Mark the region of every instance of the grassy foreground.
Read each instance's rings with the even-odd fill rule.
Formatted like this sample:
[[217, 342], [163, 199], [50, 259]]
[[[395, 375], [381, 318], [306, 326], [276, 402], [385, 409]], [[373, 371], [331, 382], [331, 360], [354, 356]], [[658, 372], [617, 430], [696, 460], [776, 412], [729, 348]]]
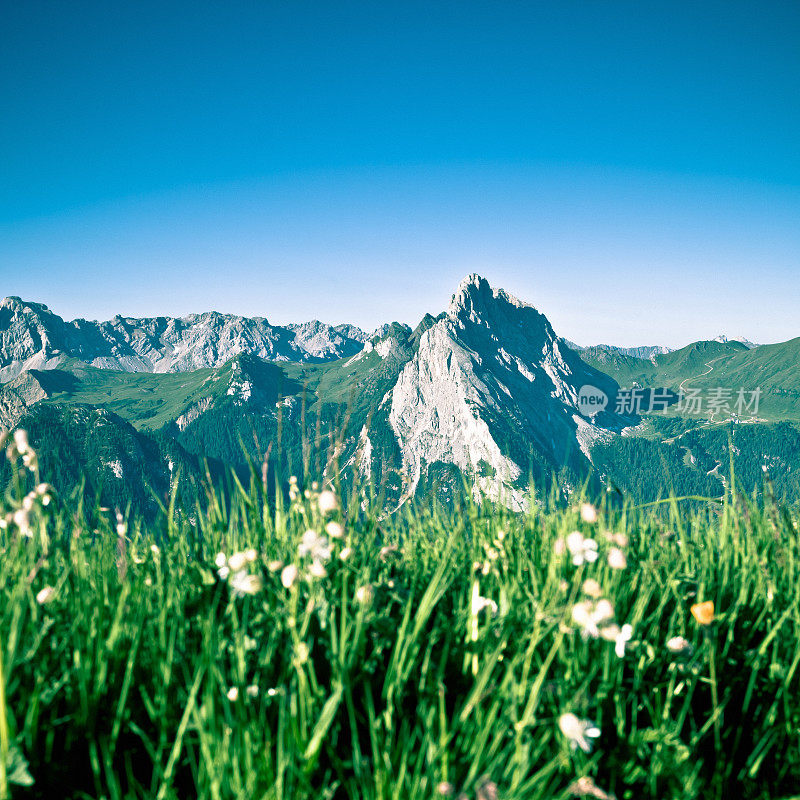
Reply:
[[290, 503], [268, 506], [258, 481], [226, 500], [211, 494], [206, 512], [170, 513], [149, 531], [110, 512], [72, 510], [47, 486], [37, 486], [35, 454], [21, 437], [8, 453], [21, 466], [0, 508], [0, 797], [123, 798], [476, 798], [786, 798], [800, 794], [800, 556], [796, 518], [766, 503], [756, 508], [741, 496], [712, 507], [669, 505], [648, 509], [534, 509], [527, 517], [470, 504], [456, 514], [423, 508], [383, 519], [351, 502], [348, 516], [332, 493], [292, 486]]

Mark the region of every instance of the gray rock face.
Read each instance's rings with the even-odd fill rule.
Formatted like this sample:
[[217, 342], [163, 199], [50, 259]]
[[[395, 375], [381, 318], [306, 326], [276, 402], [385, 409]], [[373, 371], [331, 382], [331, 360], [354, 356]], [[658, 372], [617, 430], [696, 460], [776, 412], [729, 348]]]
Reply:
[[317, 321], [287, 326], [272, 326], [265, 318], [248, 318], [211, 312], [179, 318], [160, 317], [140, 319], [117, 316], [106, 322], [79, 320], [66, 322], [43, 305], [8, 297], [0, 303], [0, 381], [7, 382], [26, 369], [55, 367], [66, 358], [74, 358], [97, 367], [133, 372], [176, 372], [220, 366], [238, 354], [251, 354], [271, 361], [327, 361], [355, 354], [369, 338], [367, 334], [354, 326], [347, 325], [336, 328]]
[[[605, 392], [613, 402], [618, 387], [611, 379], [587, 365], [571, 350], [562, 346], [545, 316], [501, 290], [492, 289], [485, 280], [473, 274], [461, 282], [446, 314], [423, 331], [414, 357], [405, 366], [384, 403], [389, 405], [388, 418], [403, 457], [400, 472], [406, 479], [401, 501], [412, 495], [432, 463], [453, 465], [474, 478], [476, 496], [482, 492], [516, 509], [526, 505], [529, 470], [541, 473], [567, 465], [579, 474], [588, 468], [588, 443], [633, 423], [609, 410], [590, 418], [581, 413], [578, 397], [582, 386], [590, 385]], [[529, 460], [532, 449], [538, 454], [534, 464]]]
[[310, 356], [325, 361], [349, 356], [358, 352], [367, 340], [367, 334], [354, 326], [350, 325], [342, 325], [333, 327], [315, 320], [304, 323], [287, 325], [287, 329], [294, 333], [294, 344]]
[[0, 429], [10, 430], [16, 427], [21, 418], [26, 414], [29, 407], [47, 397], [46, 392], [39, 381], [29, 373], [23, 373], [4, 386], [0, 393]]

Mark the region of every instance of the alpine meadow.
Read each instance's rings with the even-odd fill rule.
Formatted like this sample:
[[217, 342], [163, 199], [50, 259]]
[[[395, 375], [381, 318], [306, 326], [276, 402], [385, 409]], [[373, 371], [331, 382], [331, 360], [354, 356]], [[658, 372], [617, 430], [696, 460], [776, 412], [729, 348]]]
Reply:
[[800, 800], [800, 15], [800, 5], [782, 0], [516, 1], [140, 0], [136, 3], [28, 1], [0, 4], [0, 777], [1, 800]]

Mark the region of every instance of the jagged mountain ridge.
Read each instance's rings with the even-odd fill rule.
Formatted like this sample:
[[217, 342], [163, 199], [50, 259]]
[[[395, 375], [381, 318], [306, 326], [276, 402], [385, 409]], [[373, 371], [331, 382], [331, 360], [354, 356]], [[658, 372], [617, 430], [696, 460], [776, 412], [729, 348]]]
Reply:
[[42, 304], [25, 302], [15, 296], [0, 301], [0, 382], [7, 382], [27, 369], [52, 369], [66, 358], [74, 358], [96, 367], [133, 372], [179, 372], [220, 366], [238, 354], [247, 353], [269, 361], [327, 361], [349, 356], [359, 351], [370, 336], [353, 325], [331, 326], [317, 321], [285, 326], [271, 325], [265, 318], [252, 318], [209, 312], [180, 318], [160, 317], [139, 319], [117, 316], [105, 323], [78, 319], [68, 323]]
[[[362, 470], [374, 472], [372, 436], [376, 424], [389, 425], [397, 446], [397, 472], [402, 484], [399, 502], [413, 495], [434, 464], [450, 465], [473, 478], [475, 489], [518, 509], [526, 504], [529, 476], [547, 484], [552, 473], [566, 469], [573, 481], [590, 472], [589, 452], [592, 441], [619, 432], [635, 420], [615, 414], [616, 381], [584, 363], [569, 347], [563, 347], [545, 316], [477, 275], [470, 275], [460, 284], [445, 315], [427, 320], [412, 356], [403, 367], [393, 388], [384, 397], [372, 429], [362, 434]], [[603, 391], [609, 399], [609, 408], [591, 417], [579, 406], [579, 392], [586, 385]]]
[[578, 345], [566, 339], [561, 340], [574, 350], [580, 353], [591, 352], [595, 358], [599, 353], [617, 354], [634, 358], [652, 361], [656, 356], [674, 352], [671, 348], [659, 345], [652, 346], [622, 347], [604, 344], [585, 346]]

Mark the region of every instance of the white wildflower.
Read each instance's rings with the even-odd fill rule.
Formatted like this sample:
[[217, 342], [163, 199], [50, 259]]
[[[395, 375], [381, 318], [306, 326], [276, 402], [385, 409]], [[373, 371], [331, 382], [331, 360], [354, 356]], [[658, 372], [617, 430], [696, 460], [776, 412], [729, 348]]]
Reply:
[[243, 552], [237, 552], [230, 556], [227, 563], [231, 571], [237, 572], [243, 569], [247, 562], [246, 554]]
[[352, 554], [352, 548], [348, 547], [344, 547], [341, 552], [339, 556], [342, 561], [346, 561]]
[[599, 583], [593, 579], [586, 579], [582, 586], [582, 590], [586, 595], [595, 599], [601, 598], [602, 590]]
[[318, 504], [320, 511], [323, 515], [333, 512], [338, 508], [339, 502], [335, 493], [329, 490], [323, 490], [318, 497]]
[[325, 530], [329, 537], [333, 539], [341, 539], [344, 533], [344, 528], [340, 523], [333, 521], [327, 523]]
[[321, 562], [314, 560], [309, 567], [309, 572], [313, 577], [318, 578], [323, 578], [327, 576], [327, 572], [325, 568]]
[[614, 796], [609, 794], [598, 787], [590, 776], [583, 776], [569, 786], [568, 789], [569, 793], [578, 797], [583, 797], [594, 798], [594, 800], [615, 800]]
[[592, 563], [596, 561], [598, 557], [598, 546], [596, 540], [589, 538], [584, 538], [582, 534], [578, 531], [574, 531], [567, 536], [566, 543], [567, 548], [572, 556], [572, 561], [575, 566], [579, 566], [585, 563]]
[[589, 753], [592, 745], [589, 739], [597, 738], [601, 735], [601, 731], [590, 720], [580, 719], [575, 715], [571, 713], [565, 713], [560, 716], [559, 721], [559, 727], [562, 733], [569, 741], [572, 749], [580, 748], [584, 752]]
[[222, 552], [219, 552], [215, 558], [215, 564], [218, 568], [218, 575], [221, 580], [227, 580], [231, 572], [226, 555]]
[[52, 499], [52, 487], [46, 483], [39, 483], [33, 492], [40, 497], [42, 505], [45, 506], [49, 505]]
[[582, 520], [587, 523], [592, 524], [596, 522], [598, 518], [597, 511], [593, 505], [589, 503], [585, 503], [581, 505], [580, 513]]
[[666, 643], [666, 646], [669, 651], [673, 653], [689, 653], [692, 649], [692, 645], [687, 639], [681, 636], [671, 637]]
[[239, 688], [234, 686], [229, 688], [226, 694], [229, 701], [234, 702], [238, 701], [239, 695]]
[[22, 535], [30, 538], [33, 534], [30, 524], [29, 511], [23, 508], [14, 512], [13, 519], [14, 524], [18, 527], [20, 532]]
[[230, 587], [234, 597], [238, 597], [246, 595], [253, 595], [261, 591], [263, 584], [261, 577], [257, 575], [252, 575], [242, 570], [234, 573], [230, 580]]
[[362, 605], [366, 606], [370, 605], [374, 597], [374, 588], [370, 585], [365, 585], [358, 588], [355, 595], [357, 601]]
[[477, 592], [473, 592], [471, 603], [471, 611], [473, 616], [477, 616], [482, 610], [489, 608], [493, 614], [497, 614], [498, 608], [497, 604], [494, 600], [481, 596]]
[[56, 594], [56, 590], [51, 586], [46, 586], [39, 591], [36, 596], [36, 601], [39, 605], [43, 605], [49, 602], [54, 598]]
[[297, 566], [293, 564], [288, 564], [281, 572], [281, 581], [284, 587], [288, 589], [292, 587], [297, 579], [298, 575], [298, 570]]
[[244, 553], [245, 558], [248, 563], [254, 563], [257, 559], [257, 551], [253, 548], [248, 548]]
[[259, 693], [259, 688], [256, 684], [246, 686], [246, 693], [249, 698], [256, 698]]
[[607, 531], [603, 534], [604, 539], [618, 547], [623, 548], [627, 547], [629, 543], [629, 540], [627, 535], [623, 533], [614, 533]]
[[29, 449], [29, 444], [27, 432], [23, 429], [19, 429], [14, 432], [14, 442], [17, 450], [20, 455], [25, 454]]
[[320, 561], [327, 561], [331, 555], [331, 549], [327, 538], [319, 535], [316, 531], [309, 529], [304, 533], [300, 544], [298, 547], [298, 552], [301, 557], [309, 555], [315, 560]]
[[631, 640], [633, 629], [630, 624], [624, 624], [621, 629], [618, 625], [614, 624], [609, 626], [603, 627], [600, 631], [602, 638], [615, 643], [615, 652], [618, 658], [623, 658], [625, 653], [626, 644]]
[[576, 604], [572, 610], [573, 621], [580, 625], [582, 636], [586, 638], [597, 638], [600, 634], [600, 628], [611, 623], [614, 616], [614, 610], [612, 604], [605, 598], [594, 603], [590, 601], [583, 601]]
[[608, 565], [614, 569], [621, 570], [627, 568], [627, 559], [624, 552], [620, 549], [615, 547], [608, 552]]

